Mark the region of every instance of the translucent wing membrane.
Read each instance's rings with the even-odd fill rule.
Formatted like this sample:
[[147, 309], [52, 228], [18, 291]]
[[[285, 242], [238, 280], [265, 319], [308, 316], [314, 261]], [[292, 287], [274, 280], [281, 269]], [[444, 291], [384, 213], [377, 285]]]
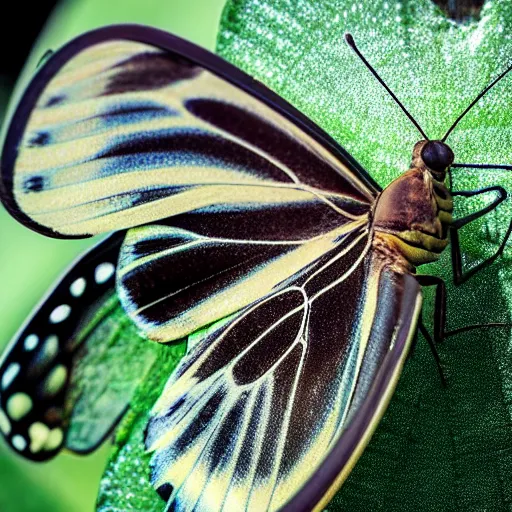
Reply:
[[76, 335], [84, 321], [89, 318], [99, 299], [114, 291], [115, 279], [115, 267], [123, 235], [117, 234], [96, 246], [76, 262], [64, 275], [50, 294], [46, 297], [14, 339], [2, 358], [0, 365], [0, 430], [9, 444], [23, 456], [36, 460], [43, 460], [54, 456], [60, 448], [66, 445], [78, 451], [88, 451], [100, 443], [111, 430], [126, 406], [119, 410], [114, 407], [104, 412], [101, 424], [97, 422], [94, 429], [89, 429], [86, 438], [66, 439], [66, 431], [71, 411], [66, 401], [71, 372], [81, 341]]
[[[82, 236], [141, 225], [189, 212], [234, 213], [241, 215], [255, 210], [268, 217], [293, 207], [318, 209], [322, 205], [348, 216], [366, 212], [378, 189], [363, 173], [356, 173], [351, 159], [314, 125], [299, 127], [301, 116], [290, 105], [274, 106], [272, 93], [260, 86], [249, 93], [218, 75], [226, 74], [234, 84], [250, 81], [248, 77], [220, 59], [169, 35], [174, 50], [162, 50], [152, 45], [118, 39], [112, 34], [108, 39], [82, 48], [83, 41], [72, 43], [52, 57], [29, 88], [8, 134], [2, 166], [4, 201], [14, 215], [31, 227], [51, 236]], [[209, 59], [211, 71], [190, 60], [195, 56]]]
[[368, 236], [364, 234], [342, 258], [327, 254], [316, 268], [312, 267], [286, 284], [283, 288], [249, 306], [193, 347], [170, 380], [154, 409], [147, 433], [147, 448], [155, 453], [153, 460], [153, 482], [163, 497], [169, 501], [169, 510], [278, 510], [302, 489], [291, 510], [311, 510], [333, 486], [339, 486], [367, 441], [383, 411], [402, 365], [415, 327], [421, 301], [419, 287], [413, 277], [392, 272], [368, 250]]

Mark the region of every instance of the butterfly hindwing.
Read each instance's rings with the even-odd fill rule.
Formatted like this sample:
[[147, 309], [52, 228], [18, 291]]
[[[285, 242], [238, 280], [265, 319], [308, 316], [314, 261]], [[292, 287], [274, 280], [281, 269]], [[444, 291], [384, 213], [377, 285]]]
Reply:
[[[52, 457], [66, 444], [66, 433], [70, 411], [66, 409], [66, 399], [75, 357], [80, 347], [81, 339], [76, 334], [89, 317], [97, 303], [104, 297], [112, 294], [115, 288], [115, 270], [123, 234], [119, 233], [111, 236], [78, 259], [62, 277], [54, 288], [37, 308], [13, 340], [3, 356], [0, 365], [0, 429], [7, 442], [18, 452], [29, 459], [42, 460]], [[97, 432], [90, 435], [86, 445], [96, 445], [109, 432]], [[67, 447], [73, 447], [71, 441]]]
[[[118, 279], [119, 296], [126, 311], [151, 339], [165, 342], [179, 339], [237, 311], [284, 287], [297, 276], [321, 267], [326, 258], [337, 257], [354, 249], [367, 229], [367, 218], [363, 216], [359, 220], [343, 223], [335, 229], [327, 229], [325, 234], [290, 241], [277, 230], [267, 239], [246, 239], [241, 229], [237, 238], [205, 235], [213, 229], [197, 233], [174, 227], [159, 225], [144, 226], [129, 231], [121, 251]], [[219, 234], [221, 227], [215, 230]]]
[[326, 258], [320, 268], [307, 270], [283, 288], [241, 311], [192, 347], [168, 383], [153, 411], [147, 434], [147, 448], [155, 453], [152, 463], [154, 485], [169, 502], [169, 510], [278, 510], [299, 492], [291, 510], [310, 510], [345, 478], [354, 463], [354, 456], [367, 442], [388, 401], [410, 344], [421, 302], [419, 287], [413, 277], [391, 271], [369, 251], [367, 232], [344, 258]]
[[414, 338], [422, 302], [420, 287], [415, 279], [409, 274], [393, 270], [387, 262], [373, 256], [368, 269], [369, 273], [364, 298], [364, 306], [361, 310], [362, 320], [359, 320], [363, 343], [359, 347], [359, 359], [360, 363], [347, 414], [328, 450], [321, 462], [321, 466], [281, 510], [285, 512], [324, 510], [339, 488], [348, 476], [368, 443], [375, 429], [386, 409], [401, 373]]

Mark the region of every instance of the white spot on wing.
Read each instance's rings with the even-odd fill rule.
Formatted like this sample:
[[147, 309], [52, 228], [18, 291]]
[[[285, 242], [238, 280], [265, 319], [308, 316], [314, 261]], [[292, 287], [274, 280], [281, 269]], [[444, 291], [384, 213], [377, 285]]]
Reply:
[[68, 318], [71, 312], [71, 307], [66, 304], [62, 304], [64, 305], [60, 305], [54, 309], [50, 315], [50, 322], [54, 324], [56, 324], [62, 322]]
[[71, 295], [75, 297], [79, 297], [84, 293], [86, 286], [86, 280], [82, 277], [77, 279], [72, 283], [70, 287], [70, 291]]
[[46, 339], [45, 344], [43, 350], [44, 356], [46, 360], [51, 360], [57, 355], [58, 351], [58, 337], [55, 335], [51, 335]]
[[14, 435], [12, 439], [12, 444], [17, 450], [21, 452], [22, 451], [26, 448], [27, 444], [26, 440], [20, 435]]
[[7, 368], [3, 375], [1, 381], [3, 391], [4, 390], [8, 388], [11, 384], [18, 374], [20, 370], [20, 365], [17, 363], [11, 363]]
[[35, 422], [29, 427], [28, 431], [31, 442], [30, 447], [30, 452], [36, 453], [40, 451], [45, 445], [47, 441], [50, 434], [49, 428], [44, 424], [40, 422]]
[[111, 263], [102, 263], [96, 267], [95, 272], [95, 280], [97, 284], [102, 284], [111, 278], [115, 271], [115, 266]]
[[45, 380], [44, 385], [44, 390], [47, 395], [52, 396], [56, 395], [62, 389], [65, 384], [67, 377], [67, 368], [63, 365], [58, 365], [53, 369]]
[[60, 447], [63, 441], [64, 437], [63, 431], [58, 428], [54, 428], [50, 433], [44, 447], [45, 451], [52, 451]]
[[25, 350], [30, 351], [34, 349], [35, 349], [39, 342], [39, 339], [37, 335], [33, 334], [27, 336], [24, 342], [24, 346]]
[[2, 409], [0, 409], [0, 430], [3, 434], [7, 436], [10, 433], [11, 429], [11, 425], [9, 420], [6, 415]]
[[8, 399], [6, 410], [11, 419], [17, 421], [21, 419], [29, 413], [32, 408], [32, 400], [27, 394], [19, 392], [13, 395]]

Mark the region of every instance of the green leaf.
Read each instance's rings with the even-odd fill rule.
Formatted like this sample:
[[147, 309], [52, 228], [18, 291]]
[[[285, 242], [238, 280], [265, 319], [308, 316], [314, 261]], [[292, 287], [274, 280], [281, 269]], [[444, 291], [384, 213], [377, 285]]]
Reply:
[[[157, 347], [158, 357], [147, 377], [141, 384], [126, 416], [117, 431], [115, 442], [115, 447], [101, 483], [97, 511], [102, 512], [124, 511], [131, 510], [150, 512], [158, 512], [163, 510], [164, 503], [150, 484], [149, 465], [151, 455], [146, 453], [144, 447], [144, 435], [151, 408], [160, 395], [167, 380], [185, 353], [185, 343], [169, 345], [160, 345], [156, 343], [151, 344]], [[188, 337], [188, 344], [189, 348], [203, 337], [212, 329], [216, 329], [223, 323], [229, 321], [229, 317]]]
[[[384, 89], [373, 77], [344, 41], [344, 33], [351, 32], [363, 53], [431, 138], [440, 138], [458, 116], [485, 86], [511, 63], [512, 41], [504, 35], [512, 32], [512, 5], [506, 0], [488, 2], [484, 7], [480, 21], [460, 26], [446, 19], [443, 13], [429, 0], [356, 2], [345, 0], [254, 1], [250, 0], [232, 0], [224, 10], [217, 50], [222, 56], [266, 84], [325, 129], [353, 155], [381, 185], [385, 185], [408, 168], [414, 143], [422, 137]], [[458, 162], [509, 163], [512, 142], [511, 75], [501, 82], [466, 116], [448, 139]], [[489, 233], [479, 225], [467, 228], [466, 250], [480, 255], [505, 232], [512, 210], [509, 203], [487, 217], [492, 227]], [[454, 170], [455, 189], [474, 189], [490, 183], [512, 185], [512, 172], [462, 170]], [[478, 203], [489, 201], [490, 197], [482, 197]]]
[[145, 453], [144, 444], [144, 434], [149, 415], [150, 409], [159, 396], [168, 378], [185, 352], [185, 344], [169, 345], [159, 345], [155, 343], [147, 342], [157, 347], [158, 357], [146, 378], [140, 386], [136, 397], [130, 405], [130, 409], [119, 428], [116, 434], [114, 451], [101, 482], [97, 508], [99, 512], [126, 511], [131, 510], [142, 511], [163, 510], [163, 502], [150, 484], [149, 475], [149, 467], [150, 455]]

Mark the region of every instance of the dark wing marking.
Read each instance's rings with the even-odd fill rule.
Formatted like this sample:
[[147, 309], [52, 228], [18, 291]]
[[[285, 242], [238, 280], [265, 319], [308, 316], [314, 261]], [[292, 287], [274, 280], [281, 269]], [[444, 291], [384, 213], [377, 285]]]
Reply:
[[[164, 342], [180, 339], [202, 327], [208, 325], [237, 311], [286, 286], [300, 275], [320, 268], [325, 259], [334, 255], [339, 259], [351, 251], [368, 232], [368, 220], [365, 215], [357, 221], [348, 222], [338, 215], [340, 225], [322, 234], [290, 240], [279, 229], [279, 217], [275, 223], [274, 239], [250, 239], [218, 237], [212, 235], [232, 230], [234, 225], [205, 230], [212, 236], [171, 226], [154, 225], [131, 229], [128, 233], [121, 252], [117, 279], [119, 296], [124, 308], [138, 325], [151, 339]], [[256, 230], [247, 230], [247, 235], [254, 235]], [[258, 224], [258, 215], [253, 220]], [[317, 229], [327, 226], [320, 224]], [[195, 227], [201, 228], [199, 221]], [[289, 230], [293, 233], [293, 223]]]
[[420, 287], [413, 276], [382, 268], [382, 262], [377, 262], [374, 268], [380, 272], [377, 288], [377, 301], [374, 308], [373, 299], [367, 296], [370, 311], [364, 311], [363, 315], [368, 315], [371, 325], [346, 421], [339, 430], [339, 437], [333, 440], [322, 463], [321, 471], [315, 472], [294, 497], [283, 507], [282, 512], [290, 512], [315, 510], [320, 511], [325, 509], [330, 501], [348, 476], [371, 438], [387, 407], [394, 391], [411, 347], [421, 307], [422, 299]]
[[[95, 303], [107, 294], [113, 292], [115, 284], [115, 268], [124, 234], [120, 233], [111, 236], [94, 247], [71, 266], [55, 287], [40, 304], [15, 337], [3, 355], [0, 364], [0, 430], [6, 440], [17, 452], [32, 460], [44, 460], [52, 457], [65, 445], [73, 449], [75, 442], [66, 440], [66, 431], [69, 418], [65, 406], [71, 371], [80, 341], [75, 335], [82, 322], [86, 319]], [[122, 412], [111, 409], [105, 413], [103, 428], [90, 432], [86, 443], [82, 440], [82, 452], [96, 445], [109, 433]]]
[[13, 215], [33, 229], [55, 237], [74, 237], [137, 226], [192, 212], [228, 215], [258, 212], [263, 218], [300, 208], [306, 216], [310, 207], [316, 216], [337, 213], [352, 218], [367, 212], [379, 189], [347, 153], [315, 125], [270, 91], [218, 57], [178, 38], [145, 28], [126, 26], [97, 31], [77, 39], [52, 56], [35, 77], [22, 100], [8, 131], [2, 159], [2, 200]]
[[309, 511], [341, 484], [368, 440], [384, 410], [404, 361], [414, 332], [421, 302], [419, 287], [413, 277], [395, 272], [369, 250], [369, 238], [365, 235], [352, 250], [341, 258], [326, 256], [320, 268], [311, 268], [283, 288], [239, 312], [192, 347], [170, 380], [154, 408], [146, 437], [147, 448], [155, 453], [152, 460], [152, 481], [162, 496], [169, 501], [169, 510], [277, 510], [299, 493], [289, 509]]

